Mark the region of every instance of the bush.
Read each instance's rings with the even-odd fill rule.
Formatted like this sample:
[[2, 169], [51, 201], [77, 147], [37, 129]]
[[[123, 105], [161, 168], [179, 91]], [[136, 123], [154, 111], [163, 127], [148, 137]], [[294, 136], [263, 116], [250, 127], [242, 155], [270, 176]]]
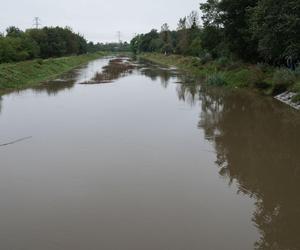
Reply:
[[225, 57], [220, 57], [217, 61], [217, 65], [220, 67], [224, 67], [229, 66], [232, 62], [229, 58]]
[[273, 76], [273, 94], [279, 94], [285, 91], [290, 87], [296, 82], [296, 75], [291, 71], [290, 70], [281, 68], [276, 70]]
[[236, 60], [232, 61], [232, 63], [228, 65], [227, 70], [231, 71], [235, 70], [239, 70], [242, 66], [243, 68], [243, 63], [239, 61], [234, 61]]
[[300, 103], [300, 94], [298, 94], [292, 98], [292, 101], [295, 103]]
[[218, 86], [222, 86], [226, 85], [226, 81], [224, 76], [225, 75], [219, 72], [216, 72], [212, 74], [207, 77], [207, 82], [209, 85]]
[[300, 77], [300, 64], [298, 64], [295, 70], [295, 73], [296, 77]]
[[269, 71], [270, 67], [268, 64], [264, 63], [257, 63], [257, 68], [258, 68], [263, 72], [265, 73]]
[[239, 87], [245, 86], [245, 87], [249, 86], [249, 82], [248, 82], [251, 76], [251, 74], [250, 70], [246, 69], [239, 69], [238, 71], [234, 71], [234, 74], [229, 78], [231, 78], [231, 82], [236, 86], [240, 86]]
[[262, 89], [267, 88], [269, 86], [265, 81], [265, 77], [264, 73], [260, 67], [253, 67], [250, 69], [250, 73], [249, 76], [247, 80], [247, 84], [250, 86], [253, 86]]
[[295, 92], [300, 94], [300, 82], [298, 82], [294, 85], [293, 86], [291, 89], [291, 91]]
[[211, 61], [212, 61], [213, 58], [212, 57], [210, 53], [205, 53], [204, 55], [200, 57], [200, 62], [203, 64], [205, 64]]
[[41, 65], [45, 62], [41, 59], [37, 59], [36, 62], [40, 65]]
[[273, 80], [274, 84], [278, 85], [282, 84], [287, 85], [291, 85], [295, 83], [296, 79], [295, 74], [291, 71], [287, 69], [279, 69], [274, 72]]
[[201, 67], [201, 63], [200, 59], [193, 57], [195, 58], [192, 58], [191, 62], [192, 66], [197, 67]]

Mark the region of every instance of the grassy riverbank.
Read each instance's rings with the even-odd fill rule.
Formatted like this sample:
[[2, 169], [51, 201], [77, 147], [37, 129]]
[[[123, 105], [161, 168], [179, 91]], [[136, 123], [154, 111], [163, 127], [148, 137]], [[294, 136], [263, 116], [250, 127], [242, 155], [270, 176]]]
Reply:
[[0, 64], [0, 91], [4, 91], [8, 90], [19, 89], [39, 85], [43, 81], [51, 79], [80, 65], [103, 56], [107, 54], [103, 52], [97, 52], [99, 53], [87, 54], [78, 56], [74, 56], [58, 58], [48, 59], [44, 60], [40, 59], [30, 61], [26, 61], [17, 63], [8, 63]]
[[300, 98], [300, 68], [296, 72], [292, 72], [286, 69], [276, 69], [267, 65], [258, 64], [256, 65], [247, 64], [240, 62], [234, 62], [228, 59], [224, 58], [214, 61], [205, 61], [205, 60], [193, 57], [186, 57], [178, 55], [171, 55], [167, 56], [156, 53], [145, 53], [140, 55], [141, 58], [157, 63], [165, 65], [174, 66], [203, 78], [204, 82], [210, 85], [226, 86], [236, 88], [246, 87], [255, 89], [267, 95], [275, 95], [285, 91], [286, 90], [292, 90], [298, 93], [298, 95], [295, 99]]

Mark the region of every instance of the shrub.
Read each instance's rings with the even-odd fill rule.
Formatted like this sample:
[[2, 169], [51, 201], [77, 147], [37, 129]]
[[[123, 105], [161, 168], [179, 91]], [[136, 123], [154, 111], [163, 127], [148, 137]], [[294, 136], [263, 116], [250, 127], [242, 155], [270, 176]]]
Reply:
[[200, 57], [200, 60], [202, 64], [205, 64], [211, 61], [212, 61], [213, 58], [212, 57], [210, 53], [205, 53], [204, 55]]
[[270, 66], [268, 64], [264, 63], [257, 63], [256, 67], [257, 65], [257, 69], [258, 68], [263, 72], [265, 73], [268, 72], [269, 68], [270, 70]]
[[298, 64], [295, 70], [295, 73], [296, 77], [300, 77], [300, 64]]
[[224, 76], [225, 75], [219, 72], [216, 72], [212, 74], [207, 77], [207, 82], [209, 85], [218, 86], [222, 86], [226, 85], [226, 81]]
[[300, 105], [300, 94], [298, 94], [296, 95], [292, 98], [292, 100], [294, 103], [299, 103]]
[[243, 63], [239, 61], [234, 61], [230, 64], [229, 64], [227, 68], [229, 71], [238, 70], [242, 67], [243, 67]]
[[257, 87], [261, 89], [267, 88], [267, 87], [264, 81], [264, 75], [258, 68], [254, 67], [250, 67], [248, 68], [239, 68], [238, 70], [230, 71], [226, 71], [226, 79], [230, 84], [230, 85], [238, 87]]
[[247, 83], [249, 86], [253, 86], [262, 89], [267, 88], [269, 86], [265, 81], [265, 77], [264, 73], [260, 67], [252, 67], [250, 70], [248, 80], [247, 78]]
[[42, 65], [44, 61], [41, 59], [37, 59], [36, 62], [40, 65]]
[[197, 67], [201, 67], [201, 62], [199, 58], [194, 58], [196, 57], [192, 58], [191, 62], [192, 66]]
[[294, 85], [293, 86], [291, 89], [291, 91], [295, 92], [299, 94], [300, 94], [300, 82], [298, 82]]
[[232, 62], [229, 58], [225, 57], [220, 57], [217, 61], [217, 65], [220, 67], [225, 67], [231, 65]]
[[275, 94], [275, 95], [285, 91], [295, 83], [296, 79], [296, 75], [291, 71], [290, 70], [281, 68], [276, 70], [273, 76], [273, 94]]
[[279, 84], [289, 85], [293, 85], [291, 84], [295, 83], [296, 78], [294, 73], [291, 71], [287, 69], [279, 69], [274, 72], [273, 80], [274, 84], [281, 85]]
[[235, 85], [240, 86], [249, 86], [250, 82], [251, 75], [252, 75], [250, 70], [246, 69], [241, 69], [237, 72], [236, 72], [233, 78], [234, 79]]

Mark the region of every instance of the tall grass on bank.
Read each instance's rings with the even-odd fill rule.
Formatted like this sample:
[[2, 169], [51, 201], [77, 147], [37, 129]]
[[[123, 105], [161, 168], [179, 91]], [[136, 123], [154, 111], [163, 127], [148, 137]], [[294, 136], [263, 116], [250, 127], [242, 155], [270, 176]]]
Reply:
[[224, 86], [226, 85], [226, 81], [223, 73], [218, 72], [214, 72], [216, 73], [210, 74], [207, 78], [207, 80], [206, 80], [209, 85], [218, 86]]
[[273, 93], [274, 95], [279, 94], [289, 89], [295, 85], [297, 79], [296, 78], [296, 74], [290, 70], [288, 69], [280, 68], [275, 71], [273, 75]]
[[105, 55], [105, 53], [98, 52], [98, 53], [89, 54], [83, 55], [49, 59], [44, 60], [40, 59], [30, 61], [26, 61], [17, 63], [8, 63], [0, 64], [0, 90], [19, 89], [38, 85], [43, 81], [51, 79], [80, 65], [86, 63], [91, 60], [96, 59]]
[[252, 88], [258, 90], [263, 93], [269, 95], [275, 95], [283, 92], [289, 90], [296, 92], [298, 95], [297, 99], [300, 99], [300, 67], [294, 72], [287, 69], [275, 68], [265, 64], [259, 64], [253, 65], [225, 58], [220, 58], [217, 60], [202, 60], [202, 58], [188, 57], [177, 55], [171, 55], [167, 56], [156, 53], [145, 53], [140, 55], [141, 58], [157, 63], [171, 66], [175, 66], [183, 70], [196, 75], [202, 77], [207, 85], [224, 86], [238, 88]]

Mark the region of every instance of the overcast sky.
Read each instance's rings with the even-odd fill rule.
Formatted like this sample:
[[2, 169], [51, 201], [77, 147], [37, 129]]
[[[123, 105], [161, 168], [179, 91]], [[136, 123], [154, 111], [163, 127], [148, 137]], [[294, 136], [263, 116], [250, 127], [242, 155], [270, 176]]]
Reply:
[[120, 31], [122, 40], [130, 40], [135, 33], [140, 33], [147, 32], [154, 28], [160, 29], [161, 25], [167, 21], [171, 28], [175, 28], [179, 18], [189, 14], [193, 10], [199, 10], [199, 3], [201, 0], [123, 0], [0, 0], [1, 11], [0, 18], [0, 31], [2, 32], [9, 26], [13, 25], [23, 29], [32, 27], [34, 16], [40, 17], [43, 26], [68, 26], [72, 27], [74, 31], [79, 32], [85, 36], [87, 40], [104, 42], [117, 40], [117, 31]]

